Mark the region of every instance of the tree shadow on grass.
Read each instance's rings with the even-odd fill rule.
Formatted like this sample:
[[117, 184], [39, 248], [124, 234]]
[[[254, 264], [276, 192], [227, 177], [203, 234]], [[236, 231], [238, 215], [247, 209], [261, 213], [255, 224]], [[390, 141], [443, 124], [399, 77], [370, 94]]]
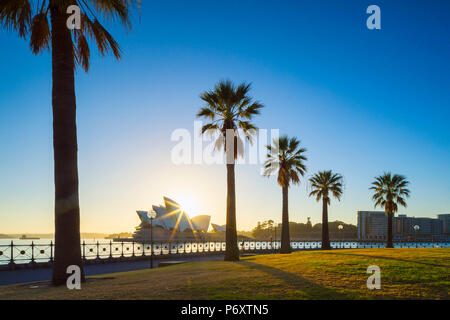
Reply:
[[359, 293], [347, 294], [339, 292], [333, 289], [327, 288], [314, 282], [300, 276], [296, 274], [278, 269], [270, 266], [259, 264], [253, 262], [247, 261], [239, 261], [238, 264], [244, 265], [252, 269], [260, 271], [272, 276], [283, 281], [290, 287], [294, 289], [301, 290], [305, 295], [307, 299], [324, 300], [329, 300], [334, 299], [338, 300], [349, 299], [354, 299], [361, 295]]
[[371, 258], [380, 259], [391, 260], [409, 263], [412, 263], [425, 265], [437, 267], [450, 268], [450, 266], [448, 265], [443, 265], [430, 263], [426, 262], [418, 261], [403, 259], [392, 257], [381, 256], [371, 255], [352, 253], [324, 252], [322, 253], [326, 254], [335, 255], [350, 256], [354, 256]]

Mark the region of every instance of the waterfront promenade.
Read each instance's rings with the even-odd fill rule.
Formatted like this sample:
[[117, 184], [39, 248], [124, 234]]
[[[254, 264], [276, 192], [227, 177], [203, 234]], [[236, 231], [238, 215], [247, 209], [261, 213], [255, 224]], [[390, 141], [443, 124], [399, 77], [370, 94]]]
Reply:
[[[40, 268], [38, 269], [23, 269], [11, 271], [4, 271], [0, 272], [0, 286], [43, 281], [47, 281], [51, 280], [52, 272], [52, 268]], [[86, 275], [89, 276], [113, 273], [137, 270], [148, 269], [150, 265], [150, 260], [142, 260], [140, 261], [118, 262], [113, 263], [84, 265], [84, 270]], [[184, 261], [188, 262], [211, 261], [219, 261], [223, 260], [223, 253], [218, 253], [217, 255], [182, 257], [174, 257], [169, 261]], [[168, 261], [168, 259], [159, 259], [155, 256], [154, 263], [154, 267], [157, 267], [160, 261]]]

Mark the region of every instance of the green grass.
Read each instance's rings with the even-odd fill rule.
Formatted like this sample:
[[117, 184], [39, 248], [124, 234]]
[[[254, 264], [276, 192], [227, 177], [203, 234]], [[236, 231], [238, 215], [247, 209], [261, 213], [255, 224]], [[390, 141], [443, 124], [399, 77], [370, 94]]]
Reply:
[[[120, 273], [90, 277], [80, 290], [69, 290], [65, 287], [40, 286], [33, 288], [29, 285], [2, 286], [0, 290], [0, 299], [449, 299], [450, 283], [450, 249], [437, 248], [433, 249], [366, 249], [299, 252], [288, 255], [263, 255], [244, 258], [239, 262], [206, 262], [190, 263], [157, 269]], [[365, 283], [370, 275], [366, 273], [368, 265], [378, 265], [381, 269], [381, 290], [368, 290]]]

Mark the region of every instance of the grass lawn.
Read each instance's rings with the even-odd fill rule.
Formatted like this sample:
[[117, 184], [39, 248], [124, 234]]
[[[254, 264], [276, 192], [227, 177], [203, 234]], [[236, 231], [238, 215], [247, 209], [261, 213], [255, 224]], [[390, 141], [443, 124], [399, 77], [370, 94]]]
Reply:
[[[449, 299], [450, 283], [450, 248], [413, 249], [365, 249], [299, 252], [288, 255], [266, 255], [247, 257], [238, 262], [204, 262], [190, 263], [163, 268], [120, 273], [90, 277], [80, 290], [69, 290], [65, 287], [40, 286], [33, 288], [29, 285], [0, 286], [0, 299], [231, 299]], [[381, 269], [381, 290], [368, 290], [365, 283], [370, 275], [366, 273], [368, 265], [378, 265]]]

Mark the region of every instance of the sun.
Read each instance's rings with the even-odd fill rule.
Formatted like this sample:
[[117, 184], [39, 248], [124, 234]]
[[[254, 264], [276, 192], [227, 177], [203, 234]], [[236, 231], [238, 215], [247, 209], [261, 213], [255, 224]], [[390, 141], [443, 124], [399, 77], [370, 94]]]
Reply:
[[177, 199], [177, 201], [180, 205], [180, 209], [186, 213], [189, 217], [194, 216], [199, 214], [200, 210], [197, 204], [192, 198], [185, 196], [179, 196], [175, 199]]

